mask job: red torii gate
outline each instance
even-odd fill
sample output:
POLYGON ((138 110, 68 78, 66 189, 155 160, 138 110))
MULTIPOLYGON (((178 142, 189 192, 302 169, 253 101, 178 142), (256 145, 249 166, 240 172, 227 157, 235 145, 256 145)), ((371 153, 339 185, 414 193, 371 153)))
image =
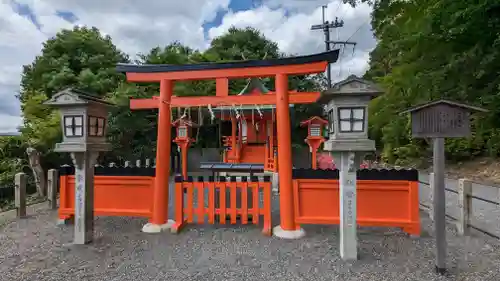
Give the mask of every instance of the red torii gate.
POLYGON ((168 221, 168 191, 170 168, 171 129, 171 107, 214 106, 229 105, 257 105, 276 104, 278 148, 278 171, 280 190, 280 229, 284 235, 278 235, 284 237, 295 237, 294 232, 299 229, 294 220, 294 210, 292 176, 291 136, 289 103, 315 103, 320 96, 320 92, 290 92, 288 88, 288 76, 320 73, 325 71, 328 64, 336 62, 339 54, 339 49, 327 52, 311 55, 278 59, 217 63, 208 63, 181 65, 144 65, 122 64, 117 65, 117 71, 126 73, 127 80, 131 82, 160 82, 160 96, 149 99, 131 99, 130 104, 130 109, 145 109, 158 108, 158 129, 156 157, 156 176, 154 190, 153 214, 149 224, 142 229, 147 232, 158 232, 171 227, 172 222, 168 221), (275 92, 257 96, 230 96, 228 88, 228 78, 268 77, 275 76, 275 92), (173 96, 173 86, 175 81, 216 79, 216 96, 188 97, 181 97, 173 96))

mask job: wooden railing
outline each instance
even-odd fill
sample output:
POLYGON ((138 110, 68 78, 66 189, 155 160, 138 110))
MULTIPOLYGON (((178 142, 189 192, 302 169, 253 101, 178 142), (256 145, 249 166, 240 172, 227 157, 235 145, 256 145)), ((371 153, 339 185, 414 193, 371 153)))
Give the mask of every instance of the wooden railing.
POLYGON ((241 177, 241 181, 236 182, 236 177, 231 177, 231 182, 226 182, 226 177, 208 177, 206 181, 203 177, 198 177, 196 182, 191 176, 185 181, 180 177, 176 177, 175 192, 176 224, 172 227, 172 232, 177 233, 188 223, 195 223, 202 224, 206 221, 210 224, 215 224, 218 216, 218 223, 225 224, 228 215, 230 224, 237 224, 238 220, 243 224, 259 224, 262 215, 263 228, 262 233, 266 235, 271 235, 271 186, 270 177, 264 177, 264 181, 259 182, 257 177, 251 177, 249 182, 247 177, 241 177), (263 200, 261 202, 259 194, 262 195, 263 200))
POLYGON ((240 161, 241 155, 242 150, 247 141, 247 137, 246 136, 242 137, 242 141, 240 144, 239 139, 240 141, 239 137, 236 137, 236 147, 232 147, 232 136, 223 136, 222 139, 223 145, 224 147, 228 147, 225 151, 224 161, 226 162, 230 162, 237 163, 240 161), (232 151, 233 150, 235 150, 235 156, 233 156, 232 151))
MULTIPOLYGON (((222 136, 222 140, 223 146, 228 147, 232 147, 232 136, 222 136)), ((247 136, 242 136, 242 138, 241 139, 243 144, 246 143, 247 143, 247 136)), ((236 137, 236 143, 239 144, 239 141, 240 139, 237 135, 236 137)))
POLYGON ((273 152, 270 157, 268 157, 265 161, 265 165, 264 169, 267 171, 277 172, 278 166, 277 149, 275 146, 273 149, 273 152))
MULTIPOLYGON (((459 235, 470 235, 472 230, 478 231, 495 238, 500 239, 500 188, 489 183, 483 183, 475 182, 471 179, 461 178, 459 179, 446 179, 445 183, 446 199, 446 217, 454 221, 459 235)), ((420 189, 421 195, 420 202, 420 206, 429 213, 429 216, 432 220, 434 214, 433 209, 434 177, 432 172, 430 175, 420 175, 425 178, 420 181, 420 189)))

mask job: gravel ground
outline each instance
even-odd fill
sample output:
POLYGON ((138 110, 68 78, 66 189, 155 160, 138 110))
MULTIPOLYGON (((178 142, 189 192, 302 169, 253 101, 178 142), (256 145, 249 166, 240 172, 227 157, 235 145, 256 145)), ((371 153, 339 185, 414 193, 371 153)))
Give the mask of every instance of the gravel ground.
MULTIPOLYGON (((398 230, 390 229, 362 228, 359 232, 359 246, 360 260, 352 263, 342 262, 339 255, 339 234, 337 226, 305 226, 307 236, 300 240, 284 240, 262 236, 260 227, 250 225, 242 227, 201 225, 189 227, 179 234, 144 234, 139 231, 146 220, 114 217, 100 217, 96 219, 96 236, 93 244, 84 246, 71 245, 73 228, 69 226, 56 226, 56 212, 42 209, 37 215, 0 226, 0 280, 134 280, 260 280, 374 280, 378 281, 417 280, 500 280, 500 241, 477 235, 470 237, 458 237, 453 227, 448 228, 449 257, 448 262, 450 272, 448 277, 438 276, 433 273, 434 243, 430 233, 431 226, 426 214, 421 214, 424 230, 421 238, 410 238, 398 230)), ((275 210, 274 224, 280 220, 275 210)))

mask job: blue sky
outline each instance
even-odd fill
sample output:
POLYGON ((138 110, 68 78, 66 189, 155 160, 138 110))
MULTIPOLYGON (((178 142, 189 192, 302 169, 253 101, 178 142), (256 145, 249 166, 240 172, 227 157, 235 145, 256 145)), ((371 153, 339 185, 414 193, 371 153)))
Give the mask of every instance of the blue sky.
POLYGON ((20 3, 15 1, 11 1, 11 4, 15 12, 22 16, 28 18, 39 30, 41 27, 37 19, 35 14, 29 5, 20 3))
MULTIPOLYGON (((336 0, 182 0, 182 5, 173 0, 41 0, 0 0, 0 38, 8 40, 0 40, 0 100, 0 132, 14 131, 22 122, 19 101, 15 98, 20 89, 20 82, 23 65, 31 64, 42 49, 43 43, 63 29, 71 29, 76 25, 96 26, 103 34, 110 35, 115 45, 132 57, 157 46, 164 46, 174 41, 178 41, 192 48, 202 50, 208 47, 211 39, 224 34, 232 25, 239 28, 250 27, 258 29, 269 39, 277 43, 281 51, 290 54, 309 54, 324 51, 323 33, 310 31, 310 26, 321 22, 321 5, 328 4, 327 19, 340 15, 345 22, 344 28, 339 30, 338 39, 346 39, 357 32, 351 40, 358 41, 356 52, 347 51, 338 63, 332 66, 332 76, 334 80, 340 80, 352 73, 362 75, 367 67, 370 51, 376 45, 369 24, 371 8, 366 5, 360 5, 355 9, 336 0)), ((332 33, 333 38, 337 38, 336 34, 332 33)))
MULTIPOLYGON (((231 10, 234 12, 243 11, 251 9, 254 7, 258 6, 261 2, 262 1, 250 0, 231 0, 229 4, 229 10, 231 10)), ((205 24, 204 27, 207 30, 212 27, 219 26, 222 22, 222 20, 227 11, 219 10, 216 17, 213 21, 210 22, 205 24)))

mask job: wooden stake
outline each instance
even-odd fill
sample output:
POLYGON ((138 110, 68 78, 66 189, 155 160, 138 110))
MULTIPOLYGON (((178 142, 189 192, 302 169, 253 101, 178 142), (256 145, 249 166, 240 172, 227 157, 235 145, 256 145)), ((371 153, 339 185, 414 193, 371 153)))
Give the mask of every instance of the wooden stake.
POLYGON ((59 180, 58 174, 58 170, 54 169, 50 169, 48 172, 48 178, 47 176, 48 182, 48 186, 47 184, 48 190, 48 196, 49 208, 53 210, 57 210, 57 196, 58 178, 59 180))
POLYGON ((18 218, 22 218, 26 217, 26 174, 22 173, 17 173, 15 176, 15 204, 17 216, 18 218))

